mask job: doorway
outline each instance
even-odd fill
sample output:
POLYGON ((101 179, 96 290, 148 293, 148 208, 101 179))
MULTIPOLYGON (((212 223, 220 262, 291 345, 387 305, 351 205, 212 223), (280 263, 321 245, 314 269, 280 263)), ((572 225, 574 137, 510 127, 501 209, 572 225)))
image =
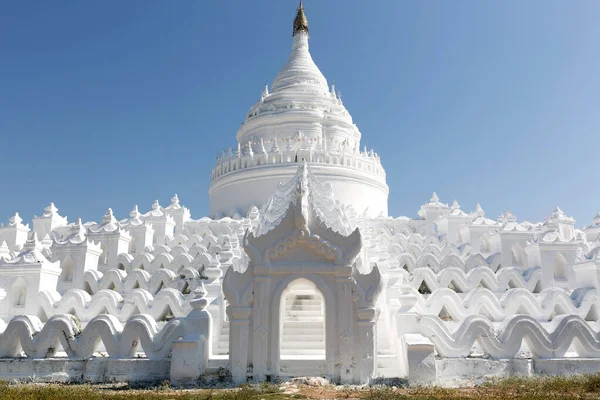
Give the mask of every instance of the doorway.
POLYGON ((326 354, 325 304, 323 295, 313 282, 302 277, 289 284, 282 294, 280 310, 280 360, 325 360, 326 354))

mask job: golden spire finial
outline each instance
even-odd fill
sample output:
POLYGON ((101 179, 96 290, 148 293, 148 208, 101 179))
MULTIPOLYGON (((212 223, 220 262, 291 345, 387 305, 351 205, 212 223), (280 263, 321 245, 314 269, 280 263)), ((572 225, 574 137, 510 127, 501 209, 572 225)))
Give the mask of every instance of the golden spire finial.
POLYGON ((296 33, 300 31, 304 31, 307 33, 309 32, 308 25, 308 21, 304 13, 303 3, 302 0, 300 0, 299 6, 298 7, 296 16, 294 21, 293 30, 293 36, 297 34, 296 33))

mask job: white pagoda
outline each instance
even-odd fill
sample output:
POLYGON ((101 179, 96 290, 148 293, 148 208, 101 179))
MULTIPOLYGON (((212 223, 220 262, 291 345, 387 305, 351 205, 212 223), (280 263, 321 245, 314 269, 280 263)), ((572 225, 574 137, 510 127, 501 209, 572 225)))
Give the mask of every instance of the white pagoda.
POLYGON ((218 155, 210 180, 210 217, 195 219, 175 194, 166 208, 157 201, 144 213, 136 207, 121 221, 108 209, 99 222, 67 221, 52 202, 29 228, 17 213, 0 227, 0 379, 31 379, 46 381, 164 380, 186 384, 222 371, 237 383, 298 376, 324 376, 334 382, 364 384, 378 379, 405 378, 412 382, 446 382, 490 376, 586 373, 600 371, 600 213, 582 230, 558 207, 539 223, 521 221, 510 211, 490 220, 479 203, 468 213, 456 202, 444 204, 435 193, 412 218, 388 216, 386 174, 378 154, 361 148, 361 134, 334 88, 329 85, 309 54, 309 24, 301 2, 294 20, 292 53, 270 87, 265 87, 259 101, 250 108, 236 136, 238 145, 218 155), (11 361, 19 357, 19 368, 11 361))

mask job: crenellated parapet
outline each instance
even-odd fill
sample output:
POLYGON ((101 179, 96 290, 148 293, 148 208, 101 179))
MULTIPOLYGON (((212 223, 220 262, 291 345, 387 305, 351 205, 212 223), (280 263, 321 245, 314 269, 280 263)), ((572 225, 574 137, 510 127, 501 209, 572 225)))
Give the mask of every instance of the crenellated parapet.
POLYGON ((578 315, 562 315, 554 318, 550 324, 544 324, 527 315, 515 315, 506 319, 498 326, 481 315, 471 315, 462 320, 456 328, 450 329, 439 317, 422 316, 415 313, 399 315, 398 326, 409 327, 406 333, 420 333, 432 341, 439 356, 444 358, 449 357, 465 358, 470 356, 475 345, 482 351, 481 356, 497 359, 513 359, 521 349, 523 342, 527 342, 531 358, 544 359, 565 357, 566 353, 571 350, 581 358, 600 358, 600 327, 597 322, 590 324, 578 315))
POLYGON ((62 296, 54 291, 40 291, 38 301, 41 311, 40 315, 44 315, 48 318, 55 315, 64 314, 73 314, 85 325, 97 316, 103 314, 108 314, 125 323, 132 317, 141 313, 150 315, 154 321, 167 321, 173 318, 185 316, 190 310, 190 295, 183 295, 180 291, 170 288, 164 288, 154 295, 144 289, 134 289, 124 296, 113 290, 102 289, 90 296, 87 292, 77 289, 70 289, 62 296))
POLYGON ((267 142, 248 142, 244 146, 240 145, 235 152, 231 149, 224 151, 218 155, 212 174, 212 181, 217 180, 223 176, 237 171, 255 167, 280 164, 309 162, 311 164, 318 164, 338 166, 357 170, 372 176, 378 180, 385 182, 386 175, 379 156, 372 150, 359 151, 354 148, 350 148, 343 143, 334 143, 330 141, 318 139, 302 138, 271 139, 267 142))
POLYGON ((482 315, 492 322, 501 322, 514 315, 527 315, 540 322, 545 322, 551 320, 555 317, 557 309, 565 314, 576 315, 587 321, 596 322, 595 308, 598 302, 597 290, 593 288, 583 288, 573 291, 571 295, 559 288, 554 287, 545 289, 538 293, 533 293, 525 286, 518 288, 511 288, 507 286, 503 289, 501 297, 490 289, 480 287, 476 287, 464 292, 457 293, 457 289, 466 287, 458 284, 452 290, 448 286, 434 289, 428 297, 420 296, 413 284, 413 292, 406 292, 402 295, 415 296, 418 300, 411 309, 405 311, 410 312, 415 312, 421 315, 440 316, 446 321, 461 321, 472 315, 482 315))
POLYGON ((24 352, 27 357, 36 358, 47 358, 54 357, 60 348, 71 358, 88 358, 98 351, 105 351, 111 358, 134 358, 140 349, 149 359, 160 359, 168 357, 174 340, 183 334, 183 322, 177 319, 171 321, 160 330, 152 317, 142 314, 134 316, 124 325, 111 315, 102 315, 95 318, 82 329, 77 318, 69 314, 61 314, 53 317, 44 324, 35 316, 27 315, 16 317, 0 333, 0 357, 4 358, 8 357, 15 358, 24 352))
POLYGON ((396 287, 407 287, 427 293, 431 293, 437 289, 452 288, 455 292, 466 294, 478 288, 486 288, 495 293, 503 293, 512 288, 522 288, 532 293, 538 293, 541 289, 542 272, 540 267, 522 271, 514 267, 505 267, 495 272, 487 266, 480 266, 467 271, 457 267, 451 267, 443 269, 437 273, 430 268, 424 267, 416 268, 411 271, 399 270, 397 274, 396 287))

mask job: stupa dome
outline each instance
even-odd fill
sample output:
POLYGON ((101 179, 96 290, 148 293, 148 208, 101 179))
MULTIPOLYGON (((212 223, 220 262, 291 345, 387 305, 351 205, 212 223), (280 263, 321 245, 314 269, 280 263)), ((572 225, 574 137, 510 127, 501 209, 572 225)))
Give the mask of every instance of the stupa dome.
POLYGON ((293 22, 292 50, 286 62, 273 81, 271 88, 266 84, 261 94, 260 100, 251 107, 237 133, 237 150, 229 149, 218 156, 212 175, 212 182, 209 192, 211 200, 211 215, 215 217, 245 215, 251 206, 261 207, 275 190, 279 182, 287 181, 294 176, 299 162, 309 162, 316 177, 331 184, 342 204, 352 204, 356 212, 387 216, 387 199, 389 190, 385 181, 385 173, 378 156, 374 151, 361 150, 361 134, 342 102, 340 94, 336 92, 334 84, 330 86, 309 52, 308 20, 301 2, 293 22))

